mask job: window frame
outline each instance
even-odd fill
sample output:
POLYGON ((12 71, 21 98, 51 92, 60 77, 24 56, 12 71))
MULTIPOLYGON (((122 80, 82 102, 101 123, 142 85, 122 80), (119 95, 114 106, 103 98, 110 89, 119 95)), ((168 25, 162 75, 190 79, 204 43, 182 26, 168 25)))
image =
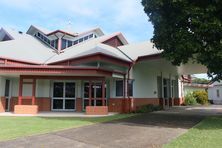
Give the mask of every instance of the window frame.
POLYGON ((122 79, 116 79, 115 82, 115 97, 120 98, 124 96, 124 80, 122 79), (118 81, 122 81, 122 95, 117 95, 117 83, 118 81))

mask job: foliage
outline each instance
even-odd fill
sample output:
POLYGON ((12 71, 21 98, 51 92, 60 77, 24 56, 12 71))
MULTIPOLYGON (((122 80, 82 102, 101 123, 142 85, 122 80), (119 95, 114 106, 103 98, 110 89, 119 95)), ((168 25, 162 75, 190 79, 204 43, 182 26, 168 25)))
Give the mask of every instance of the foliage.
POLYGON ((198 103, 203 105, 208 103, 208 95, 206 91, 200 90, 196 90, 198 91, 194 91, 193 94, 193 95, 197 102, 198 103))
POLYGON ((20 137, 45 133, 47 133, 64 129, 73 128, 89 125, 97 123, 105 122, 113 120, 127 118, 135 115, 133 114, 117 114, 117 115, 102 117, 92 117, 88 118, 80 117, 48 117, 50 118, 42 117, 0 117, 0 131, 1 129, 0 136, 0 141, 6 140, 13 139, 20 137))
POLYGON ((138 107, 140 108, 135 111, 137 113, 146 113, 155 111, 162 110, 162 107, 160 106, 149 104, 148 105, 144 105, 140 107, 138 107))
POLYGON ((185 103, 184 101, 185 105, 196 105, 197 103, 196 98, 194 97, 192 92, 190 92, 186 94, 185 99, 185 103))
POLYGON ((192 83, 203 84, 207 84, 211 81, 203 78, 196 78, 192 80, 192 83))
POLYGON ((222 133, 222 118, 221 116, 219 117, 209 117, 205 119, 198 124, 192 128, 186 133, 180 136, 163 147, 167 148, 210 148, 220 148, 222 144, 222 139, 221 141, 222 133))
POLYGON ((154 35, 152 39, 155 45, 159 50, 164 49, 163 54, 164 57, 169 60, 175 65, 179 65, 182 63, 186 63, 189 61, 196 62, 205 65, 208 69, 208 76, 215 80, 222 79, 222 37, 222 0, 142 0, 142 4, 145 12, 148 16, 154 27, 154 35))

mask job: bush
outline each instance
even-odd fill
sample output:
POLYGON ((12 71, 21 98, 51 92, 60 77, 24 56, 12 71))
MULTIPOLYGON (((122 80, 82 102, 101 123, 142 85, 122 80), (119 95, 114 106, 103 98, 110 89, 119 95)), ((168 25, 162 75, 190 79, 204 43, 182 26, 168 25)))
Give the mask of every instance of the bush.
POLYGON ((140 108, 136 110, 135 113, 146 113, 156 111, 162 110, 162 107, 160 106, 149 104, 148 105, 144 105, 140 107, 138 107, 140 108))
POLYGON ((190 93, 187 93, 185 97, 185 101, 184 104, 187 105, 196 105, 197 103, 196 98, 194 97, 192 92, 188 92, 190 93))
POLYGON ((208 103, 208 95, 206 91, 200 90, 198 91, 194 91, 193 94, 194 98, 196 98, 197 103, 202 104, 203 105, 208 103))

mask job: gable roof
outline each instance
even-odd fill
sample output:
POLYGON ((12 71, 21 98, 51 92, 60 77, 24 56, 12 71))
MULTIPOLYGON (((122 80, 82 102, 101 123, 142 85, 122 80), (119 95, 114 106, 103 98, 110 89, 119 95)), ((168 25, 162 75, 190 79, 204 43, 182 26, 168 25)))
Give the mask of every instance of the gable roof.
POLYGON ((53 63, 66 60, 69 59, 77 58, 80 56, 85 56, 89 55, 93 53, 102 53, 108 55, 127 61, 132 61, 118 49, 110 46, 109 45, 101 44, 105 41, 115 36, 118 36, 119 34, 120 33, 115 33, 110 35, 105 35, 88 41, 70 47, 65 50, 65 52, 55 56, 50 59, 46 62, 46 64, 53 63))
MULTIPOLYGON (((29 61, 33 63, 42 64, 50 64, 81 57, 84 57, 95 54, 101 54, 128 62, 136 61, 140 58, 152 55, 159 55, 162 51, 156 49, 151 42, 148 41, 136 44, 129 44, 125 38, 122 33, 118 32, 108 35, 104 35, 100 28, 96 28, 87 32, 81 34, 86 34, 92 31, 96 31, 102 35, 102 36, 85 41, 67 48, 60 54, 57 53, 51 48, 30 34, 35 33, 36 29, 39 30, 45 34, 49 34, 53 32, 52 31, 34 26, 32 25, 26 33, 21 34, 13 30, 7 30, 8 34, 16 39, 5 42, 0 42, 0 58, 14 59, 18 61, 29 61), (113 37, 117 37, 124 45, 116 48, 105 44, 106 41, 113 38, 113 37)), ((59 31, 61 30, 56 30, 59 31)))
POLYGON ((0 42, 0 58, 6 58, 13 59, 19 61, 24 61, 32 63, 41 64, 47 64, 56 62, 72 58, 75 58, 79 56, 85 56, 89 55, 93 53, 101 53, 121 59, 126 61, 130 60, 116 48, 107 45, 101 44, 105 41, 115 36, 121 37, 123 35, 120 33, 114 33, 110 35, 106 35, 89 40, 76 45, 70 47, 65 50, 64 49, 64 53, 58 54, 51 48, 46 45, 34 37, 28 34, 22 34, 16 33, 12 31, 8 31, 14 35, 12 36, 16 36, 15 40, 13 40, 6 42, 0 42))
POLYGON ((154 47, 154 44, 149 41, 145 41, 145 42, 133 44, 123 45, 125 46, 119 46, 118 48, 133 60, 135 61, 140 57, 153 55, 160 54, 162 51, 159 50, 154 47))
POLYGON ((3 58, 7 58, 14 59, 20 61, 29 61, 35 63, 41 64, 42 63, 52 56, 56 54, 53 49, 52 49, 41 42, 34 37, 26 34, 22 34, 21 37, 5 42, 0 42, 0 57, 3 58))

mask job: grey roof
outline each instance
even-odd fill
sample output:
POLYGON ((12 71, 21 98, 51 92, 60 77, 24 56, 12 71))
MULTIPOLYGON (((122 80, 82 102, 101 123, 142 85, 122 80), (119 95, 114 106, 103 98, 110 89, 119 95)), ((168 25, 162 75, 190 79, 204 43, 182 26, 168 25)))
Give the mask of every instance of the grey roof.
MULTIPOLYGON (((48 64, 69 59, 77 58, 83 56, 85 56, 97 53, 101 53, 121 59, 129 62, 136 59, 141 56, 156 54, 162 52, 153 47, 153 44, 149 42, 145 42, 137 44, 133 44, 121 46, 117 48, 107 45, 103 44, 103 42, 117 35, 126 45, 127 42, 121 33, 117 32, 110 35, 104 35, 97 38, 92 39, 70 47, 65 49, 63 53, 57 54, 54 49, 49 47, 37 39, 37 38, 25 33, 21 34, 14 30, 10 29, 4 29, 3 29, 15 39, 13 40, 0 42, 0 58, 8 58, 17 60, 22 61, 31 62, 39 64, 48 64)), ((49 33, 50 31, 41 28, 44 33, 49 33)))
POLYGON ((147 41, 143 42, 134 44, 130 44, 122 46, 119 46, 118 48, 133 60, 134 60, 134 61, 138 59, 139 57, 144 56, 152 55, 161 53, 162 51, 155 48, 153 43, 149 41, 147 41))

